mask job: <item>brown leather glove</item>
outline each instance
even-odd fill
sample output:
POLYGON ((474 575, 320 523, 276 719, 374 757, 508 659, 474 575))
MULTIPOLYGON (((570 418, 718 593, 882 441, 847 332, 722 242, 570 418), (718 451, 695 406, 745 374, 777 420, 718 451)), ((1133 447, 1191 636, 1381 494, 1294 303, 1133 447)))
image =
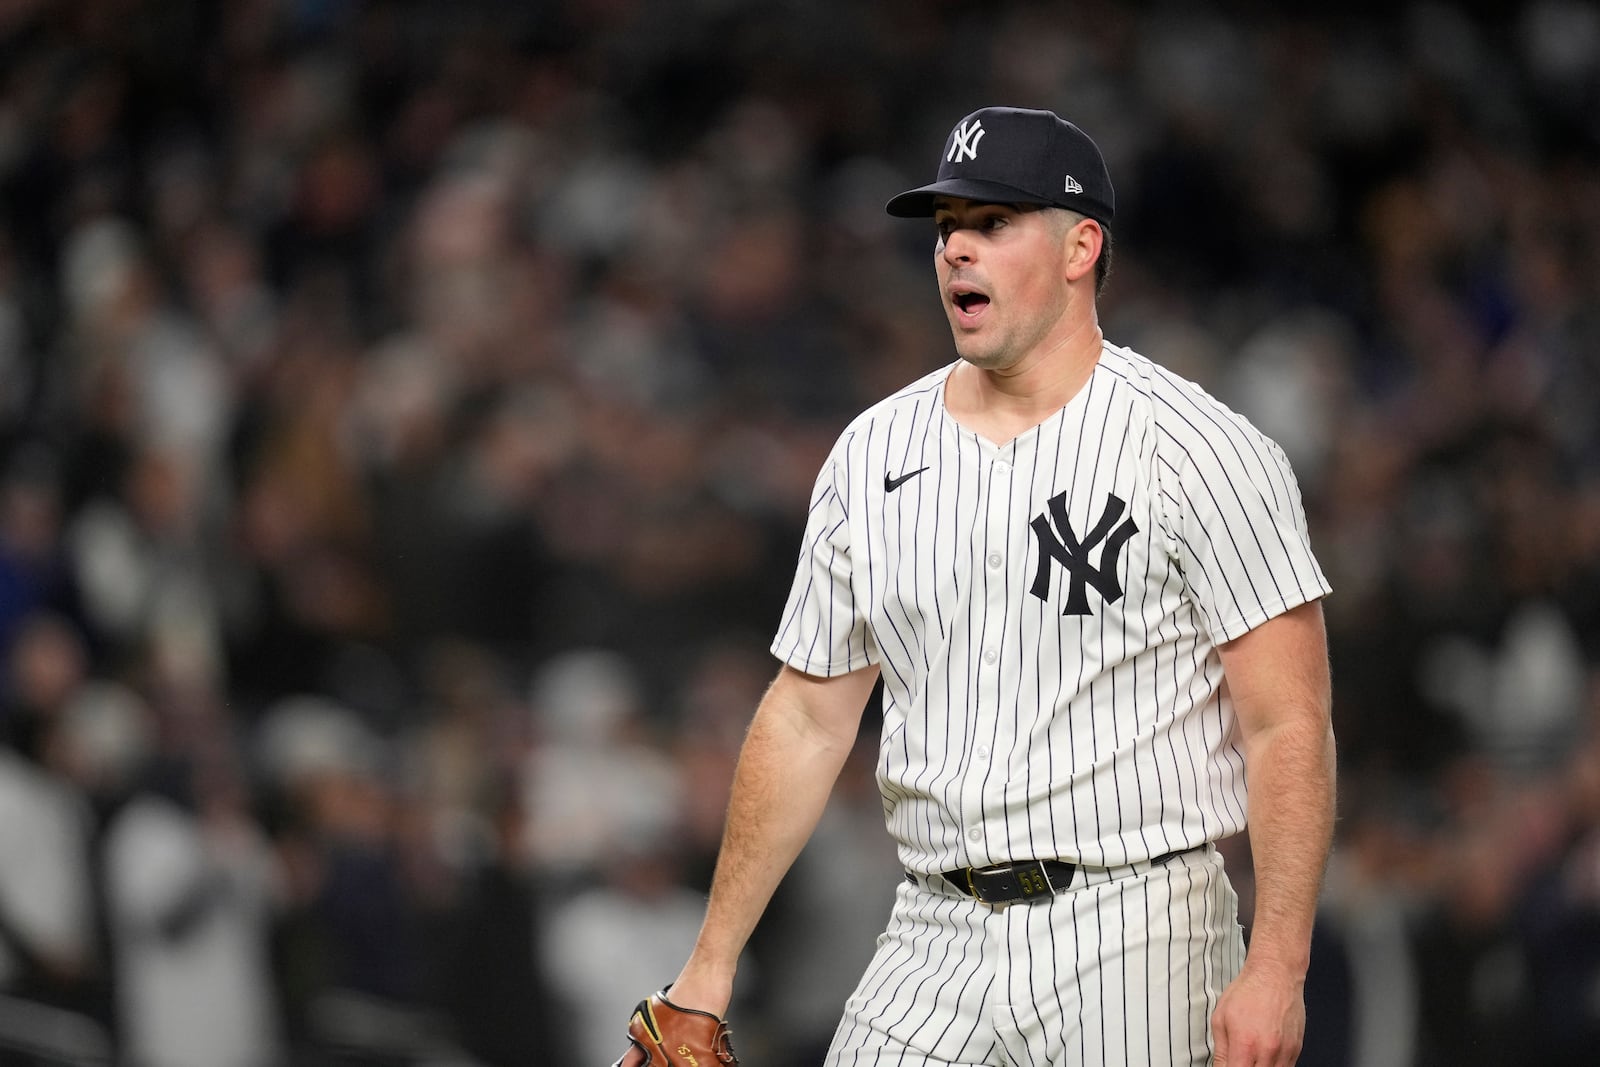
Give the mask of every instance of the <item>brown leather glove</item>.
POLYGON ((613 1067, 714 1067, 719 1064, 725 1067, 738 1067, 727 1022, 710 1012, 678 1007, 668 1001, 663 990, 640 1002, 630 1019, 628 1028, 629 1048, 613 1067))

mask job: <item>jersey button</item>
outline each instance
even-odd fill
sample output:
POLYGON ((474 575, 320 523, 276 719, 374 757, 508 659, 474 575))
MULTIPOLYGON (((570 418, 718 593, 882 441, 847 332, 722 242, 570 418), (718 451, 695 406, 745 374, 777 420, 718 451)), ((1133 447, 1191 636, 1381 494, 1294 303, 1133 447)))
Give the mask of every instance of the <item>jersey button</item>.
POLYGON ((980 841, 982 837, 982 833, 980 828, 974 827, 968 831, 968 836, 969 840, 976 842, 980 841))
POLYGON ((1009 474, 1011 470, 1011 465, 1003 461, 997 461, 994 465, 993 469, 995 473, 1003 476, 1009 474))
POLYGON ((989 664, 995 663, 998 657, 996 651, 992 649, 984 651, 983 657, 985 662, 989 664))
POLYGON ((991 568, 999 568, 1004 560, 999 552, 994 552, 989 555, 987 560, 988 564, 991 568))
POLYGON ((981 760, 986 760, 990 754, 989 749, 985 746, 979 746, 975 751, 976 757, 981 760))

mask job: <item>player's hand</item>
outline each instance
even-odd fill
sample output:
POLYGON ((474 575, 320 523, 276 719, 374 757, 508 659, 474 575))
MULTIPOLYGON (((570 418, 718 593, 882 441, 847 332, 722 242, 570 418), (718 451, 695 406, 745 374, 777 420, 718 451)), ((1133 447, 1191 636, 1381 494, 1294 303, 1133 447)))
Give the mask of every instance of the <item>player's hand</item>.
POLYGON ((1212 1018, 1216 1067, 1291 1067, 1296 1063, 1304 1041, 1305 1015, 1302 977, 1275 962, 1248 958, 1241 973, 1224 991, 1212 1018))
POLYGON ((740 1067, 727 1022, 717 1015, 675 1004, 663 992, 651 995, 639 1003, 629 1021, 627 1032, 628 1047, 612 1067, 740 1067))

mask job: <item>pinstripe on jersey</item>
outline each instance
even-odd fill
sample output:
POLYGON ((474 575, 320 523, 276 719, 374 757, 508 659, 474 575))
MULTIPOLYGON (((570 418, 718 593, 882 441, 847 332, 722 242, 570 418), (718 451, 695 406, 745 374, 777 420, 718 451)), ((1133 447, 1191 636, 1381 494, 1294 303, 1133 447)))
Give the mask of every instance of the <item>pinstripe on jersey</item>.
POLYGON ((908 869, 924 872, 1044 856, 1109 867, 1222 838, 1245 827, 1243 760, 1215 646, 1330 590, 1311 552, 1298 486, 1278 446, 1198 387, 1124 348, 1106 344, 1089 382, 1062 411, 1000 448, 958 425, 942 405, 949 365, 871 407, 847 426, 818 477, 795 581, 772 650, 801 672, 830 676, 878 663, 886 686, 878 774, 888 825, 908 869))

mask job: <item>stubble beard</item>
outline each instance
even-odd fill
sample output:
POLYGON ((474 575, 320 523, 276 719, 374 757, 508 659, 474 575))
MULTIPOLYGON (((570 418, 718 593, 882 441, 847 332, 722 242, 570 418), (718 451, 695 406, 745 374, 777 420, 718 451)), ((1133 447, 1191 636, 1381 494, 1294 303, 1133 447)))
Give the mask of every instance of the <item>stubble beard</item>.
POLYGON ((990 329, 982 329, 975 333, 964 332, 952 318, 950 324, 954 346, 961 359, 976 368, 987 371, 1004 370, 1016 361, 1015 346, 1009 337, 996 335, 992 328, 993 324, 986 324, 990 329))
POLYGON ((991 350, 982 349, 970 344, 963 345, 959 340, 956 345, 957 352, 961 359, 977 369, 987 371, 1002 371, 1013 365, 1017 359, 1006 349, 991 350))
POLYGON ((1021 344, 1013 332, 996 336, 991 332, 989 336, 965 335, 952 324, 955 347, 961 359, 980 371, 1003 372, 1018 365, 1038 338, 1023 338, 1021 344))

